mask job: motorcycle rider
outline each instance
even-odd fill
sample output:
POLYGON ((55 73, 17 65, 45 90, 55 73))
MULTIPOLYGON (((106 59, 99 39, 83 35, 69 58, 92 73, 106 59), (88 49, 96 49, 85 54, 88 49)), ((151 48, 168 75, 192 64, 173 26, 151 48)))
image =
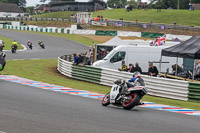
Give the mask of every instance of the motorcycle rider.
POLYGON ((32 43, 29 39, 27 42, 28 47, 29 46, 33 44, 32 43))
MULTIPOLYGON (((129 81, 128 79, 127 86, 129 89, 129 85, 132 84, 130 85, 135 87, 136 86, 145 86, 144 80, 142 79, 141 74, 137 71, 133 73, 133 79, 132 77, 129 81)), ((124 85, 121 87, 121 91, 118 93, 121 95, 126 93, 126 88, 127 90, 126 86, 125 88, 124 85)), ((140 101, 138 104, 139 105, 143 105, 144 103, 140 101)), ((122 84, 126 83, 124 82, 126 81, 122 81, 121 85, 122 84)))
POLYGON ((142 78, 140 74, 141 73, 137 71, 133 73, 133 79, 132 77, 129 81, 128 79, 128 82, 137 82, 135 81, 139 82, 135 85, 141 86, 145 86, 144 80, 142 78))
POLYGON ((0 52, 2 52, 4 47, 4 41, 0 39, 0 52))
POLYGON ((3 52, 1 52, 0 55, 0 70, 1 72, 4 68, 6 64, 5 58, 6 56, 7 55, 3 52))
POLYGON ((13 46, 16 51, 18 47, 18 43, 14 40, 12 43, 11 50, 13 46))

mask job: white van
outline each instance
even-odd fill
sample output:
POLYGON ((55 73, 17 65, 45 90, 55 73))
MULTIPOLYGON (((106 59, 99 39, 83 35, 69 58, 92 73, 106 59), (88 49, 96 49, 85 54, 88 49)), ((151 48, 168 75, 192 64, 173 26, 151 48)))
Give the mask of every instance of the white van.
MULTIPOLYGON (((127 66, 131 63, 131 64, 135 65, 136 62, 138 62, 140 67, 141 67, 143 72, 148 72, 148 62, 153 62, 154 64, 158 69, 159 71, 159 64, 161 56, 161 50, 170 46, 136 46, 128 45, 124 45, 122 46, 118 46, 115 48, 102 60, 97 61, 93 63, 93 66, 98 67, 114 69, 116 70, 121 67, 122 60, 124 59, 127 66)), ((177 58, 173 57, 167 57, 163 56, 162 59, 161 68, 161 72, 165 72, 167 68, 171 69, 171 66, 177 62, 177 58)), ((179 58, 178 63, 181 67, 183 63, 183 59, 179 58)))

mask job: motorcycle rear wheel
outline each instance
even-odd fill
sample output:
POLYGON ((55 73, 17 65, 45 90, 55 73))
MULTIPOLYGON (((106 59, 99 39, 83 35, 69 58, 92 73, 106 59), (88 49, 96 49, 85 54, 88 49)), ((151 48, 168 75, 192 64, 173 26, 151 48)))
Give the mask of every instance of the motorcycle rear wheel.
POLYGON ((123 101, 122 106, 125 110, 130 110, 137 105, 138 105, 138 104, 140 100, 140 98, 138 94, 137 93, 133 93, 129 95, 130 100, 128 101, 124 100, 126 101, 123 101))
POLYGON ((104 106, 108 106, 110 103, 110 93, 108 93, 103 97, 102 102, 103 107, 104 106))

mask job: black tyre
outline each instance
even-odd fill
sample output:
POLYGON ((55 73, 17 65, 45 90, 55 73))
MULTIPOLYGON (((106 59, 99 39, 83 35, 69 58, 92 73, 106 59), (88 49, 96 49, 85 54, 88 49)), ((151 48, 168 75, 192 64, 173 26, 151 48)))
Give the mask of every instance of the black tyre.
POLYGON ((137 93, 133 93, 129 95, 129 99, 131 100, 126 101, 128 100, 123 101, 122 105, 125 110, 129 110, 136 106, 136 104, 137 106, 140 100, 140 98, 138 94, 137 93))
POLYGON ((107 93, 102 100, 102 105, 104 106, 108 106, 110 103, 110 93, 107 93))

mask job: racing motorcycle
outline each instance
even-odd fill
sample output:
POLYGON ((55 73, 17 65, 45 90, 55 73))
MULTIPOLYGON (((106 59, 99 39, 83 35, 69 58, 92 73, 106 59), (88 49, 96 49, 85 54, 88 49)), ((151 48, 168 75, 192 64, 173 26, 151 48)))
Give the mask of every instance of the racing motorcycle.
POLYGON ((4 67, 5 67, 6 63, 5 59, 6 55, 4 52, 1 52, 0 55, 0 71, 3 71, 4 67))
POLYGON ((38 43, 38 45, 43 49, 45 49, 45 46, 43 42, 38 43))
POLYGON ((30 42, 27 43, 28 48, 32 50, 32 43, 30 42))
POLYGON ((11 51, 12 53, 16 53, 17 47, 18 46, 12 45, 11 47, 11 51))
POLYGON ((102 100, 102 105, 104 106, 108 106, 110 104, 117 106, 121 106, 122 107, 126 110, 129 110, 135 107, 136 106, 144 104, 140 102, 140 100, 146 93, 147 95, 147 90, 145 86, 140 84, 137 80, 137 79, 132 83, 133 82, 128 82, 123 80, 119 80, 115 81, 112 87, 110 92, 106 94, 102 100))

